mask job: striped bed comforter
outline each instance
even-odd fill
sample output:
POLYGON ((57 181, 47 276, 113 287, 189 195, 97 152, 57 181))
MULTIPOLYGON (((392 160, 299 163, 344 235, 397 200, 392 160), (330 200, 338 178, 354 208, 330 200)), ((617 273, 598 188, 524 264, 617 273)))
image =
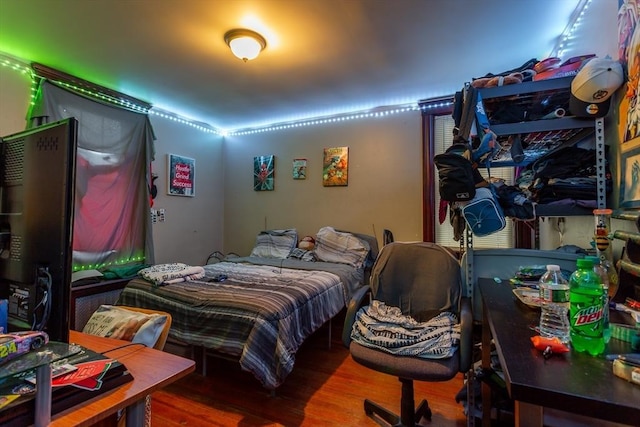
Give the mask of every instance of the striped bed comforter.
MULTIPOLYGON (((200 346, 239 358, 242 369, 250 372, 268 389, 276 389, 293 369, 296 352, 304 340, 348 304, 348 297, 355 285, 342 280, 352 280, 350 274, 339 274, 321 270, 324 263, 303 262, 309 269, 305 270, 266 265, 254 265, 232 262, 223 262, 205 266, 206 279, 159 286, 140 278, 131 280, 121 294, 116 304, 134 306, 165 311, 173 315, 170 336, 192 345, 200 346), (221 282, 205 281, 222 274, 228 278, 221 282)), ((329 269, 335 269, 334 263, 329 269)))

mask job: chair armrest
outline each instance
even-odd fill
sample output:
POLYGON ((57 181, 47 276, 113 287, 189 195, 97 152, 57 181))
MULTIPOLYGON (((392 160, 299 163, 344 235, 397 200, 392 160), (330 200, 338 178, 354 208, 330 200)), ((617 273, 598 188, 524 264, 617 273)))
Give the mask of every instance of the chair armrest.
POLYGON ((348 349, 351 341, 351 332, 353 325, 355 321, 355 316, 357 312, 362 305, 363 298, 369 293, 369 286, 363 286, 354 292, 351 299, 348 304, 343 328, 342 339, 344 345, 345 345, 348 349))
POLYGON ((471 299, 468 297, 461 297, 460 322, 461 333, 460 340, 460 372, 466 372, 471 368, 473 352, 473 316, 471 306, 471 299))

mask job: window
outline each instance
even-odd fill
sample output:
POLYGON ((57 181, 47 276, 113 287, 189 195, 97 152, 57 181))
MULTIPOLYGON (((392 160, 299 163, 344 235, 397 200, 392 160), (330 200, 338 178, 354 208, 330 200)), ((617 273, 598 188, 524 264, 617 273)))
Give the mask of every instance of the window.
MULTIPOLYGON (((442 153, 450 146, 452 139, 454 124, 453 118, 448 115, 439 115, 434 117, 434 155, 442 153)), ((514 247, 514 231, 513 221, 508 220, 505 228, 501 231, 485 237, 478 237, 474 236, 473 241, 474 248, 510 248, 514 247)), ((449 215, 441 225, 438 219, 439 214, 437 208, 440 204, 440 198, 437 190, 435 193, 435 204, 436 208, 433 213, 436 231, 435 236, 436 243, 444 246, 457 248, 461 244, 453 239, 453 229, 449 222, 449 215)), ((495 178, 503 178, 509 185, 513 184, 513 168, 509 167, 491 168, 491 175, 495 178)), ((486 179, 488 177, 487 168, 483 168, 479 170, 486 179)), ((437 184, 437 175, 435 181, 437 184)))

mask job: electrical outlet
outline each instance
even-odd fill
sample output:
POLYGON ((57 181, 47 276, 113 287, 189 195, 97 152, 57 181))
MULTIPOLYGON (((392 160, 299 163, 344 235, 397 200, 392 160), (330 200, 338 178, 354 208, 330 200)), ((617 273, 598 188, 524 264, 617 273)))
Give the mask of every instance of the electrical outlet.
POLYGON ((157 222, 157 211, 156 209, 152 209, 150 210, 151 220, 152 224, 158 223, 157 222))
POLYGON ((165 215, 165 209, 159 209, 158 212, 158 221, 160 222, 164 222, 166 218, 165 215))

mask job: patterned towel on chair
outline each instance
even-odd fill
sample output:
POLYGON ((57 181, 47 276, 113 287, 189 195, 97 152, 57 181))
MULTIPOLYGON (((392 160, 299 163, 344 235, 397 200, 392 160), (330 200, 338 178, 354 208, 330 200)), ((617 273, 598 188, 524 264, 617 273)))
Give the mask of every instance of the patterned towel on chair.
POLYGON ((425 322, 418 322, 409 316, 403 315, 398 307, 388 306, 381 301, 373 300, 371 305, 361 308, 356 315, 356 319, 351 334, 353 340, 364 346, 381 350, 392 354, 428 358, 444 358, 451 357, 458 348, 460 337, 460 326, 455 315, 449 312, 444 312, 425 322))

